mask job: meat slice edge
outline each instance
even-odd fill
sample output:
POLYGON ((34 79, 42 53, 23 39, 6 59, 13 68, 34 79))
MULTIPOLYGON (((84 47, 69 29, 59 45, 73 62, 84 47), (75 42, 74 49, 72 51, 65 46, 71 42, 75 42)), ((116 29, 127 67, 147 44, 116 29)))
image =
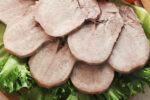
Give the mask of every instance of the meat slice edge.
POLYGON ((110 64, 116 71, 124 73, 129 73, 137 69, 144 67, 149 57, 150 49, 150 47, 146 36, 140 22, 137 17, 133 10, 130 7, 126 6, 122 6, 120 9, 120 13, 122 17, 124 20, 125 24, 123 28, 119 38, 115 46, 111 56, 110 57, 109 62, 110 64))
POLYGON ((48 35, 56 37, 64 36, 64 35, 68 34, 79 27, 84 23, 85 17, 82 13, 77 1, 78 0, 51 0, 51 2, 48 1, 50 0, 40 0, 37 6, 36 16, 35 16, 37 21, 39 22, 44 29, 48 35))
POLYGON ((49 67, 51 64, 51 63, 53 60, 57 52, 58 47, 59 45, 59 41, 55 41, 57 42, 51 42, 48 44, 42 47, 38 53, 31 57, 28 63, 29 63, 29 65, 30 71, 33 77, 37 82, 38 84, 43 85, 45 84, 43 82, 43 84, 39 81, 42 81, 44 76, 45 76, 46 73, 49 68, 49 67))
POLYGON ((95 22, 96 20, 100 15, 100 10, 97 0, 78 0, 79 4, 80 7, 83 13, 86 17, 87 20, 90 20, 95 22))
POLYGON ((39 85, 48 88, 53 87, 61 84, 65 82, 68 78, 72 70, 74 64, 76 60, 75 59, 71 54, 67 44, 61 49, 57 52, 56 50, 58 47, 58 43, 52 43, 52 45, 50 44, 42 49, 41 51, 31 58, 29 62, 29 66, 31 71, 31 73, 33 77, 37 82, 39 85), (51 50, 52 48, 52 52, 51 50), (38 62, 40 63, 37 63, 38 62))
POLYGON ((34 1, 30 0, 0 0, 0 21, 5 22, 3 23, 7 24, 11 23, 13 20, 17 20, 16 19, 21 17, 22 16, 23 16, 30 6, 34 4, 34 1))
POLYGON ((106 64, 100 65, 90 65, 83 63, 80 62, 75 65, 71 76, 71 80, 74 86, 79 90, 83 92, 91 94, 100 93, 104 92, 107 88, 108 89, 111 84, 114 77, 114 72, 112 68, 111 69, 110 65, 106 64))
POLYGON ((90 64, 98 64, 102 63, 107 60, 110 55, 114 45, 118 37, 120 32, 123 25, 123 21, 119 13, 119 11, 117 7, 112 3, 108 3, 101 3, 100 5, 102 12, 102 14, 99 20, 99 24, 89 23, 84 25, 78 30, 69 35, 68 39, 68 43, 71 51, 74 56, 79 60, 83 61, 90 64), (105 6, 113 8, 115 10, 108 10, 108 8, 105 9, 105 6), (105 15, 105 19, 104 17, 105 15))
POLYGON ((22 57, 27 57, 33 55, 45 42, 52 41, 53 39, 53 38, 47 35, 40 26, 38 26, 34 19, 34 17, 32 13, 26 13, 28 14, 19 19, 7 26, 6 31, 4 35, 4 43, 5 49, 9 51, 10 52, 15 55, 24 58, 22 57))

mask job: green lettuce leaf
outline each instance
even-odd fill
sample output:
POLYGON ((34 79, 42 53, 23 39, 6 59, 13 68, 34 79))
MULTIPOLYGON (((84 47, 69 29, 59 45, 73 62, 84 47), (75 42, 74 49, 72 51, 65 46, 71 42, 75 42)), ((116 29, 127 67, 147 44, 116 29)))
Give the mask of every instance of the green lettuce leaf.
POLYGON ((144 30, 149 40, 150 43, 150 16, 148 12, 143 8, 135 6, 132 6, 132 8, 133 8, 135 12, 142 24, 144 30))
MULTIPOLYGON (((50 92, 46 91, 48 92, 44 92, 40 87, 32 87, 32 89, 31 89, 26 92, 22 94, 20 95, 22 95, 20 99, 20 100, 45 100, 44 97, 45 99, 45 96, 50 92)), ((46 100, 51 100, 53 99, 47 98, 46 100)), ((49 95, 50 95, 50 94, 49 93, 49 95)))
POLYGON ((93 95, 85 94, 80 92, 75 89, 71 83, 71 82, 69 79, 66 83, 60 86, 49 89, 43 88, 36 85, 27 91, 26 92, 22 92, 21 95, 21 100, 97 100, 99 99, 95 99, 93 95))
POLYGON ((3 41, 3 37, 6 25, 5 27, 5 24, 0 22, 0 45, 1 45, 3 41))
POLYGON ((70 93, 74 93, 74 88, 71 84, 70 81, 67 81, 66 83, 60 86, 49 89, 44 88, 37 86, 39 85, 34 85, 32 88, 27 91, 21 93, 21 100, 66 100, 66 99, 69 95, 70 93))
POLYGON ((77 91, 76 92, 72 92, 68 97, 67 100, 96 100, 96 98, 92 95, 85 94, 77 91))
POLYGON ((0 73, 0 89, 4 91, 13 92, 21 90, 23 88, 30 88, 32 85, 32 79, 30 73, 27 68, 27 65, 25 61, 16 57, 17 56, 9 55, 6 61, 5 60, 5 64, 2 69, 0 73))

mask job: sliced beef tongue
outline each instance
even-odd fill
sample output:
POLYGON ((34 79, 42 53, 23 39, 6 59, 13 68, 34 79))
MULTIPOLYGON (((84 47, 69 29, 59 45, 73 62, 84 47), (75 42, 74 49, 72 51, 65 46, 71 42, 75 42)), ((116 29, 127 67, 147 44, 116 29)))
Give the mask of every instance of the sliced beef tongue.
POLYGON ((99 17, 100 13, 100 10, 97 0, 78 0, 79 4, 80 7, 83 13, 84 15, 85 13, 86 19, 88 19, 94 21, 96 21, 96 18, 99 17))
POLYGON ((31 73, 33 77, 37 82, 40 86, 46 87, 48 88, 59 85, 63 83, 68 79, 71 72, 74 64, 76 60, 75 59, 71 54, 67 44, 58 51, 57 52, 59 43, 58 41, 56 42, 50 43, 44 47, 35 55, 29 60, 29 65, 31 73))
POLYGON ((108 3, 100 3, 100 5, 102 12, 101 16, 99 20, 100 21, 97 25, 93 23, 89 23, 82 26, 81 29, 80 29, 69 35, 68 39, 68 43, 72 53, 77 59, 85 62, 91 64, 99 64, 107 60, 109 56, 118 37, 120 32, 123 25, 123 21, 119 13, 119 12, 118 8, 112 3, 108 3), (103 16, 107 16, 105 20, 103 16), (107 8, 111 8, 110 10, 107 8), (105 7, 106 6, 108 7, 105 7))
POLYGON ((0 0, 0 21, 5 22, 3 23, 8 24, 10 23, 14 20, 20 17, 21 16, 23 16, 28 9, 29 7, 30 6, 34 4, 34 1, 30 0, 0 0))
POLYGON ((149 57, 149 55, 150 49, 149 44, 142 27, 139 20, 138 20, 136 15, 132 9, 133 8, 131 8, 127 6, 122 6, 120 9, 120 13, 122 17, 124 20, 125 24, 123 28, 119 38, 115 46, 111 56, 109 60, 109 62, 113 68, 120 72, 127 73, 131 72, 136 69, 139 68, 143 67, 147 61, 149 57))
POLYGON ((27 14, 14 22, 12 24, 8 25, 6 31, 4 35, 4 45, 6 49, 7 50, 15 55, 19 56, 20 57, 26 57, 30 56, 36 52, 41 46, 43 44, 46 42, 51 41, 53 38, 49 36, 42 30, 40 26, 38 26, 34 19, 34 17, 32 13, 28 12, 27 14))
POLYGON ((93 20, 97 18, 100 13, 100 10, 98 4, 96 0, 76 0, 51 0, 49 3, 49 0, 40 0, 38 6, 36 13, 36 20, 38 21, 48 34, 48 35, 56 37, 63 36, 73 31, 82 25, 86 19, 91 19, 93 20))
POLYGON ((109 66, 111 65, 106 64, 100 65, 90 65, 83 63, 77 63, 74 67, 74 69, 71 76, 71 80, 74 86, 79 90, 83 92, 85 92, 91 94, 99 93, 104 92, 108 87, 109 89, 110 84, 111 84, 114 77, 114 73, 113 69, 109 66))
POLYGON ((62 36, 63 36, 76 29, 80 26, 81 26, 84 21, 85 18, 81 11, 79 6, 77 0, 40 0, 38 5, 36 17, 36 20, 39 22, 46 32, 48 34, 55 37, 62 36))

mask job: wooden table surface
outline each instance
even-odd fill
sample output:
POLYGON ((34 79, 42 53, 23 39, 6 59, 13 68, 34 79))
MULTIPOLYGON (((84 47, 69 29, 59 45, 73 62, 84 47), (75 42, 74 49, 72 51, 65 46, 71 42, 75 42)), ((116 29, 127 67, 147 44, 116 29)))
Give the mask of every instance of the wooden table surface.
POLYGON ((15 93, 15 94, 2 93, 0 90, 0 100, 19 100, 19 95, 15 93))
POLYGON ((142 3, 144 7, 149 13, 150 15, 150 0, 141 0, 142 3))
POLYGON ((145 93, 140 93, 136 96, 135 96, 130 100, 150 100, 150 88, 147 86, 145 86, 145 93))

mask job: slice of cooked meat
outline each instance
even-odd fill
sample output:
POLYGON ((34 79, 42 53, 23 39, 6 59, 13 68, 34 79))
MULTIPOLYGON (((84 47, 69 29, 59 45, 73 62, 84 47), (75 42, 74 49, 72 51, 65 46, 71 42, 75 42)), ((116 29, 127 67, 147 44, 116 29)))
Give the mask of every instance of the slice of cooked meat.
POLYGON ((79 90, 83 92, 85 92, 91 94, 100 93, 105 91, 110 85, 111 84, 114 77, 114 72, 112 68, 111 69, 110 65, 106 64, 100 65, 90 65, 83 63, 77 63, 74 67, 73 72, 71 76, 71 80, 74 86, 79 90))
POLYGON ((27 10, 28 10, 29 6, 33 5, 35 3, 31 0, 0 0, 0 21, 5 22, 3 23, 8 24, 10 23, 14 20, 20 17, 21 16, 23 16, 27 10))
POLYGON ((41 47, 42 44, 48 41, 52 40, 52 38, 45 33, 41 28, 42 27, 38 26, 34 19, 33 15, 31 14, 33 13, 30 13, 28 14, 14 22, 13 23, 13 24, 7 26, 6 31, 4 35, 4 45, 6 49, 7 50, 15 55, 19 56, 20 57, 27 57, 31 55, 36 52, 37 49, 41 47))
POLYGON ((36 20, 39 22, 46 32, 48 34, 55 37, 62 36, 63 36, 78 28, 80 26, 81 26, 85 19, 85 17, 82 13, 77 1, 78 0, 40 0, 38 6, 36 13, 36 20))
POLYGON ((112 3, 101 3, 100 6, 102 10, 102 14, 100 19, 100 23, 96 25, 93 23, 85 24, 82 28, 70 35, 69 35, 68 39, 68 43, 72 53, 76 58, 82 61, 86 62, 90 64, 98 64, 103 62, 106 61, 109 56, 118 37, 120 32, 123 25, 123 21, 119 13, 119 11, 117 7, 112 3), (111 8, 110 10, 107 8, 111 8))
POLYGON ((96 19, 100 14, 100 10, 97 0, 78 0, 81 10, 82 10, 86 17, 86 19, 89 19, 93 21, 96 21, 96 19))
POLYGON ((55 43, 50 43, 44 47, 35 55, 29 60, 29 65, 31 73, 33 77, 37 82, 40 86, 46 87, 48 88, 59 85, 65 82, 68 78, 72 70, 74 64, 76 60, 74 58, 71 54, 67 44, 63 47, 57 52, 58 45, 59 43, 57 42, 55 43))
POLYGON ((113 68, 120 72, 127 73, 131 72, 136 69, 139 68, 143 67, 147 61, 149 57, 149 55, 150 49, 149 44, 142 27, 140 22, 137 18, 136 14, 134 12, 130 7, 126 6, 122 6, 120 9, 120 13, 124 20, 125 24, 123 28, 119 38, 115 46, 111 56, 109 60, 109 62, 113 68))

